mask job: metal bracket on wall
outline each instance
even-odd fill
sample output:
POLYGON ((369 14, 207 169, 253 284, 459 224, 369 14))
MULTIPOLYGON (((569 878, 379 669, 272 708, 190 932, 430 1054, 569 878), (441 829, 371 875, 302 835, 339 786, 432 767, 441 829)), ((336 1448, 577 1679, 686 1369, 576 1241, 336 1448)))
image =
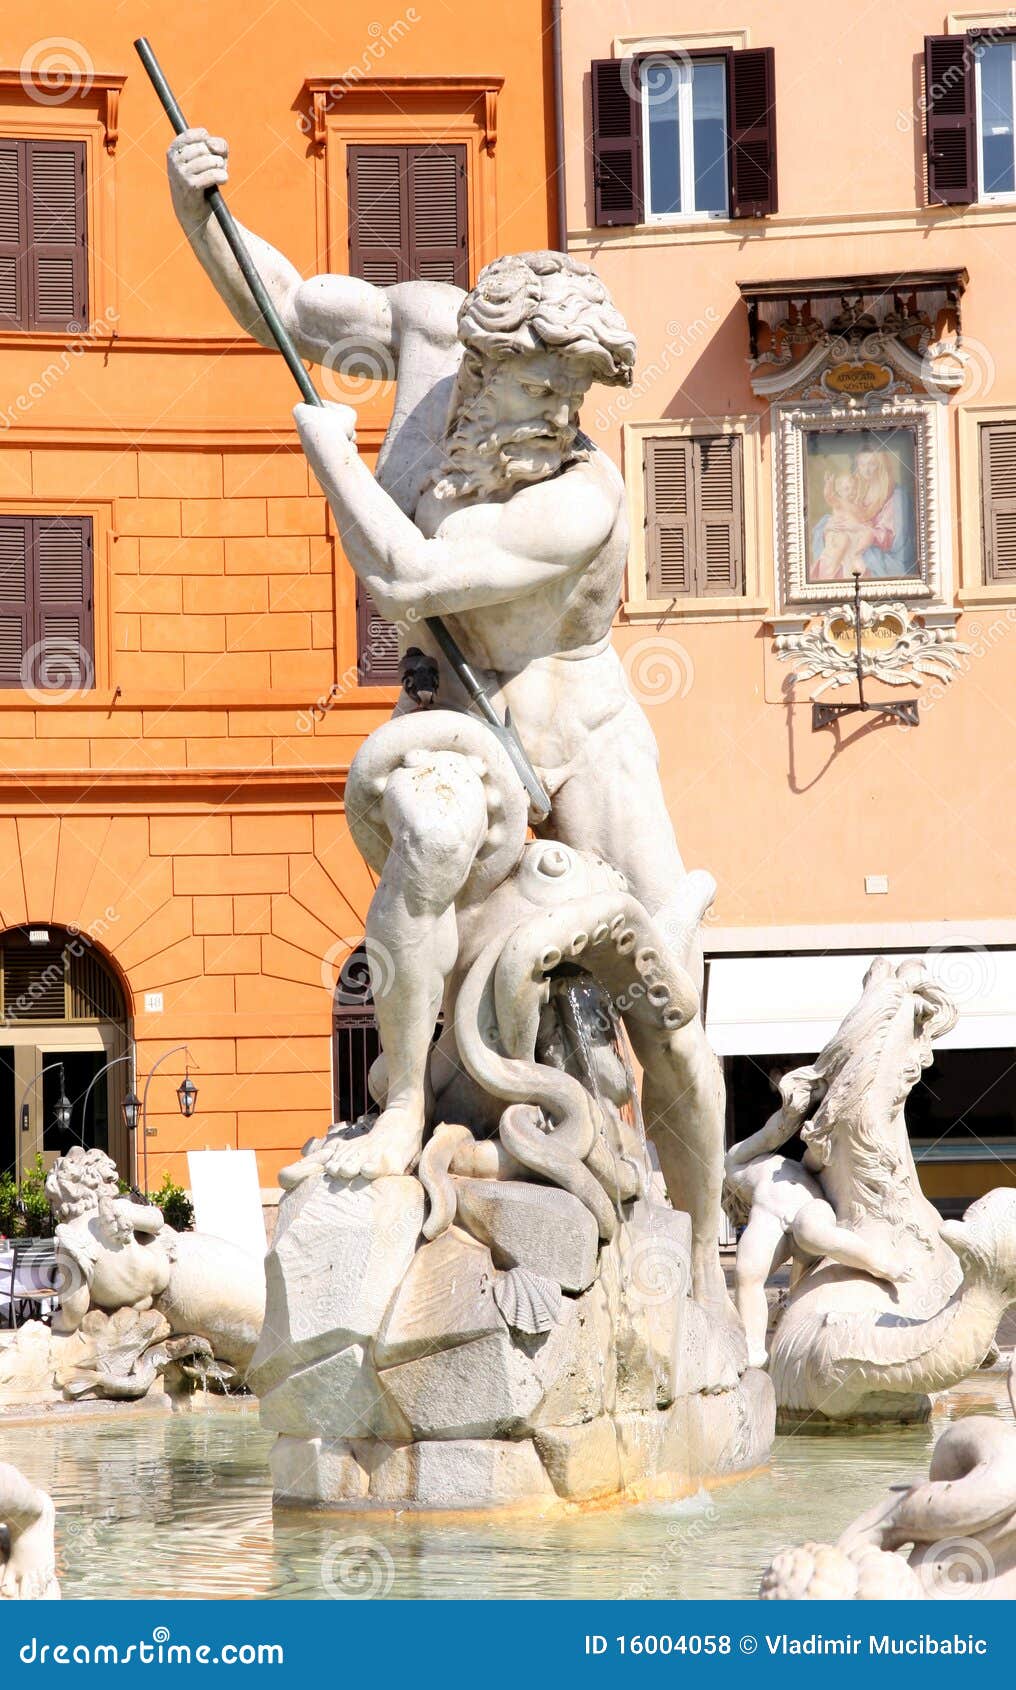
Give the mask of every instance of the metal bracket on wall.
POLYGON ((854 587, 855 667, 858 690, 858 701, 850 703, 828 703, 812 701, 812 730, 816 731, 831 725, 842 717, 855 713, 873 713, 907 726, 917 727, 920 723, 917 699, 871 703, 865 699, 863 687, 864 679, 861 612, 860 570, 853 571, 854 587))
POLYGON ((833 704, 814 701, 812 708, 812 726, 814 731, 827 727, 843 716, 859 712, 880 714, 908 726, 919 726, 918 700, 912 700, 872 703, 865 701, 862 696, 861 701, 847 704, 833 704))

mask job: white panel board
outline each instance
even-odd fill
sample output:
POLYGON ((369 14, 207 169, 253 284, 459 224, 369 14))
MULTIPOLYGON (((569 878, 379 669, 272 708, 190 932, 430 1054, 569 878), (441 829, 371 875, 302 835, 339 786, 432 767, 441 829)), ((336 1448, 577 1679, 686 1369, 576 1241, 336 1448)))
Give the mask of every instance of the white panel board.
POLYGON ((231 1242, 261 1260, 267 1247, 256 1155, 253 1150, 227 1150, 193 1151, 187 1152, 191 1198, 195 1211, 195 1228, 231 1242))

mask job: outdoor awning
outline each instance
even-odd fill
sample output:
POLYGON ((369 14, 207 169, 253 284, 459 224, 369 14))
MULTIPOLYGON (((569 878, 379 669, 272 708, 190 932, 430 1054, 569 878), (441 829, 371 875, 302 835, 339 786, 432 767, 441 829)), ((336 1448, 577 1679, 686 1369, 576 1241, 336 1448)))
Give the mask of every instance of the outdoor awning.
MULTIPOLYGON (((719 1055, 817 1054, 858 999, 872 954, 854 952, 816 955, 758 955, 750 957, 715 957, 708 965, 706 1023, 709 1040, 719 1055)), ((935 1049, 1016 1048, 1016 950, 973 947, 924 953, 927 968, 959 1005, 960 1019, 954 1030, 936 1042, 935 1049)), ((915 952, 899 952, 900 961, 915 952)))

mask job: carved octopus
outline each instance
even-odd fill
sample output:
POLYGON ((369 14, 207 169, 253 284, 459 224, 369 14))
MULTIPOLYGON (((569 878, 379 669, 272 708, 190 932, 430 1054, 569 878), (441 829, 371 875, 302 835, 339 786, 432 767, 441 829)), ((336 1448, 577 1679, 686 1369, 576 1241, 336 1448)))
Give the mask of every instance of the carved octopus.
MULTIPOLYGON (((469 758, 484 782, 488 831, 456 910, 459 946, 445 996, 443 1034, 430 1055, 428 1113, 433 1129, 420 1157, 419 1174, 431 1201, 424 1234, 435 1238, 455 1219, 454 1175, 494 1178, 538 1176, 576 1195, 594 1215, 603 1241, 614 1236, 617 1205, 642 1189, 644 1151, 624 1119, 634 1091, 615 1037, 622 1024, 647 1075, 667 1086, 669 1041, 699 1012, 698 990, 666 939, 620 873, 597 857, 549 838, 528 843, 525 795, 503 750, 483 725, 460 713, 430 711, 399 716, 372 735, 358 754, 346 798, 350 829, 370 867, 381 873, 390 848, 381 799, 391 772, 441 752, 469 758)), ((307 1146, 301 1162, 281 1171, 279 1183, 288 1188, 320 1169, 339 1179, 349 1174, 343 1154, 366 1123, 342 1125, 307 1146)), ((687 875, 681 912, 689 939, 714 890, 709 875, 687 875)), ((387 1089, 383 1054, 370 1072, 370 1093, 383 1106, 387 1089)))
POLYGON ((698 1011, 698 995, 688 975, 670 956, 646 909, 627 890, 624 878, 603 862, 554 841, 528 845, 514 874, 489 900, 470 927, 459 968, 454 1013, 454 1043, 458 1059, 478 1091, 501 1105, 494 1153, 451 1113, 466 1114, 464 1088, 456 1082, 436 1102, 444 1117, 421 1157, 420 1175, 432 1203, 425 1234, 435 1238, 454 1218, 454 1192, 447 1174, 505 1176, 507 1154, 517 1174, 534 1173, 578 1197, 594 1214, 603 1241, 615 1235, 618 1203, 640 1193, 642 1170, 624 1134, 619 1108, 628 1089, 628 1075, 614 1073, 614 1014, 642 1047, 654 1040, 660 1047, 698 1011), (581 1078, 567 1070, 560 1042, 560 1017, 569 997, 579 1014, 578 1041, 585 1049, 587 1073, 581 1078), (601 990, 576 1007, 568 978, 594 982, 601 990))

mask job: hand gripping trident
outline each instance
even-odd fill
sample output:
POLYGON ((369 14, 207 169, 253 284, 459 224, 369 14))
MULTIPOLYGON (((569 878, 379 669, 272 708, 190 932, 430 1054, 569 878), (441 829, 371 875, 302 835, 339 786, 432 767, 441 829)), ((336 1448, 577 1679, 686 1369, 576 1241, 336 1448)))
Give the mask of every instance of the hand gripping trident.
MULTIPOLYGON (((423 620, 480 715, 504 747, 529 796, 531 820, 537 824, 550 814, 551 802, 508 718, 502 721, 485 688, 467 660, 456 639, 439 616, 428 616, 423 620)), ((262 318, 294 378, 305 403, 316 406, 324 405, 318 394, 248 252, 239 229, 217 186, 204 189, 206 198, 262 318)), ((176 134, 181 134, 189 127, 147 39, 141 36, 133 44, 176 134)))

